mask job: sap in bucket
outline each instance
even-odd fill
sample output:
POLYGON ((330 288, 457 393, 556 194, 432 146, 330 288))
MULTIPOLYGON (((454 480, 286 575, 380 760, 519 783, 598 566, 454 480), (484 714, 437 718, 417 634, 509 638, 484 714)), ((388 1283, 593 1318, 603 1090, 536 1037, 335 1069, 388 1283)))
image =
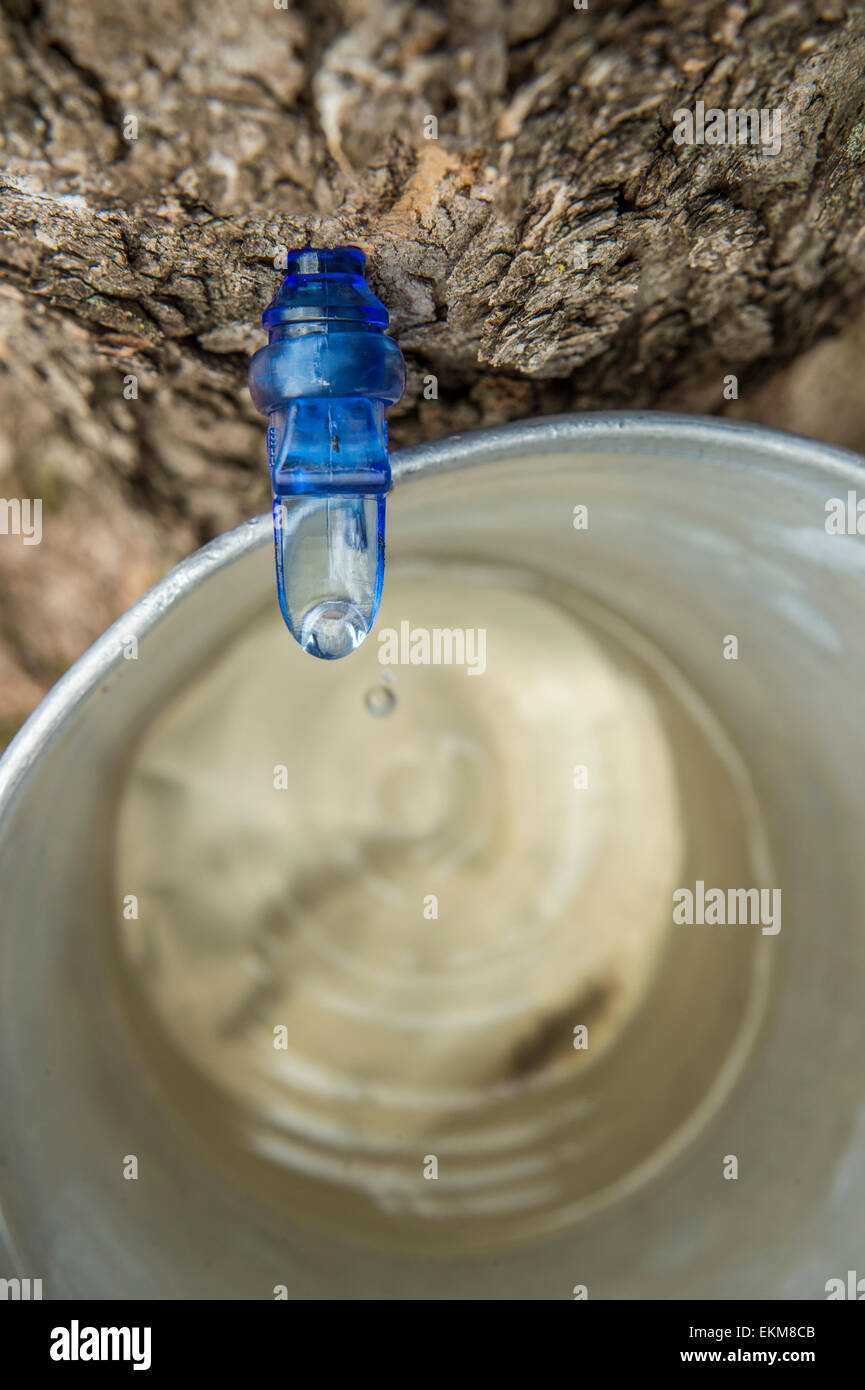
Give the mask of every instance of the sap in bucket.
POLYGON ((863 552, 860 538, 826 529, 827 504, 862 482, 859 460, 840 451, 745 426, 672 417, 622 415, 550 419, 424 445, 394 458, 387 582, 376 630, 348 660, 318 664, 289 641, 273 605, 269 518, 239 528, 185 562, 95 646, 49 695, 2 760, 3 1008, 2 1094, 9 1138, 1 1191, 11 1273, 44 1279, 47 1297, 491 1297, 675 1297, 820 1298, 862 1248, 862 987, 864 979, 861 736, 863 552))

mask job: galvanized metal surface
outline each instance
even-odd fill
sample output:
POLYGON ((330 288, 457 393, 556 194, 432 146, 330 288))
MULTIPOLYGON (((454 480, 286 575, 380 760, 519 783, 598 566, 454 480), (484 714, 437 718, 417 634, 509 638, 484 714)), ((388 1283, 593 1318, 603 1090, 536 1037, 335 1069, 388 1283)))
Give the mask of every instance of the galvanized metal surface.
MULTIPOLYGON (((709 454, 720 463, 735 466, 795 468, 805 446, 811 462, 855 486, 863 483, 865 460, 849 451, 749 424, 666 413, 607 412, 594 414, 553 416, 452 436, 399 451, 391 458, 395 488, 420 475, 478 466, 491 461, 559 450, 584 451, 695 454, 709 454)), ((121 632, 143 638, 181 596, 206 583, 210 576, 246 553, 272 544, 272 519, 264 513, 217 538, 185 560, 153 588, 64 674, 0 756, 0 829, 19 780, 47 748, 60 725, 119 664, 118 637, 121 632)))
POLYGON ((172 1133, 131 1062, 101 984, 101 927, 109 918, 113 797, 131 746, 146 722, 208 652, 273 594, 270 516, 261 516, 220 537, 178 566, 100 639, 55 686, 0 759, 0 1027, 4 1032, 0 1080, 10 1159, 0 1191, 8 1262, 23 1276, 50 1280, 50 1296, 232 1297, 242 1267, 248 1297, 278 1277, 303 1296, 358 1297, 373 1285, 382 1297, 563 1297, 591 1264, 594 1296, 643 1297, 647 1280, 660 1296, 814 1297, 826 1279, 856 1266, 865 1191, 865 1109, 861 1080, 863 960, 861 914, 864 892, 861 688, 865 682, 865 547, 857 537, 828 537, 821 526, 822 497, 865 486, 865 462, 849 452, 738 423, 663 414, 551 417, 421 445, 396 455, 390 546, 408 556, 434 521, 443 551, 502 562, 495 507, 526 508, 525 559, 541 565, 550 547, 550 519, 568 530, 568 503, 593 498, 593 526, 580 543, 581 581, 656 637, 724 708, 729 730, 776 808, 775 849, 794 885, 785 928, 785 983, 759 1057, 730 1114, 689 1161, 606 1214, 602 1225, 560 1237, 551 1247, 466 1264, 341 1254, 302 1232, 279 1236, 270 1220, 208 1174, 172 1133), (748 1146, 749 1178, 760 1191, 760 1223, 733 1232, 704 1173, 736 1144, 748 1146), (116 1161, 132 1131, 147 1138, 149 1175, 133 1206, 116 1191, 116 1161), (728 613, 736 616, 744 649, 740 663, 723 662, 718 655, 728 613), (802 1132, 801 1182, 779 1171, 782 1154, 802 1132), (198 1271, 186 1278, 180 1253, 194 1236, 198 1271), (135 636, 148 660, 124 661, 122 640, 135 636), (594 523, 611 509, 618 515, 613 531, 594 523))

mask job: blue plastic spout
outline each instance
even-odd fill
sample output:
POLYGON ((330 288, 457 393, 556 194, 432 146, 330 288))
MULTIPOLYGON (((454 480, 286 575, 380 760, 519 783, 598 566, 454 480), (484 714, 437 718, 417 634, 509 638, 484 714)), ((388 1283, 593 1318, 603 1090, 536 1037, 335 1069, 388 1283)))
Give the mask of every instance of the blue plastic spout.
POLYGON ((365 281, 365 254, 354 246, 327 250, 305 249, 288 253, 285 279, 261 318, 270 340, 250 360, 249 387, 255 407, 269 418, 267 441, 272 490, 279 604, 288 629, 306 652, 325 659, 343 658, 361 643, 374 623, 382 592, 385 546, 385 496, 391 485, 385 408, 402 398, 406 368, 398 345, 384 333, 390 316, 365 281))

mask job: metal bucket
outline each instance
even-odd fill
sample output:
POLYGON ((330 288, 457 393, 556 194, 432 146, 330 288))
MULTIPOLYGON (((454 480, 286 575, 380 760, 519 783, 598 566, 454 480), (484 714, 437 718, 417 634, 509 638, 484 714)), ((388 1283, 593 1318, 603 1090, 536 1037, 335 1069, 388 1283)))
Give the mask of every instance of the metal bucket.
POLYGON ((671 1160, 612 1193, 592 1218, 526 1248, 457 1260, 368 1251, 271 1218, 169 1123, 136 1059, 105 983, 105 924, 117 915, 110 864, 116 801, 130 752, 153 717, 268 601, 274 588, 270 517, 260 517, 221 537, 180 565, 98 641, 47 696, 0 761, 0 915, 2 919, 0 1098, 5 1135, 0 1190, 5 1246, 0 1276, 42 1280, 46 1298, 270 1298, 282 1286, 291 1298, 568 1298, 579 1283, 595 1298, 823 1298, 827 1281, 861 1265, 865 1224, 865 1013, 865 888, 862 690, 865 686, 865 549, 858 535, 827 530, 827 504, 865 484, 861 460, 844 451, 742 424, 655 414, 564 416, 503 427, 412 448, 395 457, 388 560, 425 552, 571 569, 573 580, 656 641, 720 714, 767 812, 771 852, 786 887, 775 996, 747 1070, 717 1114, 671 1160), (502 507, 519 517, 517 553, 501 556, 502 507), (574 545, 570 516, 576 504, 588 506, 590 523, 574 545), (124 1183, 121 1160, 130 1152, 140 1155, 140 1180, 124 1183), (721 1181, 723 1159, 733 1152, 742 1166, 738 1183, 721 1181), (738 635, 739 660, 721 658, 724 635, 738 635), (130 637, 136 639, 142 660, 124 659, 130 637))

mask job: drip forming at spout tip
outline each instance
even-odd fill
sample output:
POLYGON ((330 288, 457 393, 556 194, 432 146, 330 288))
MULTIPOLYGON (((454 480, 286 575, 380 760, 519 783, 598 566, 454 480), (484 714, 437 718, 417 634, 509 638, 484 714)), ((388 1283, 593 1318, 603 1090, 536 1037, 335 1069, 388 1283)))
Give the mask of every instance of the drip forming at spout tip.
POLYGON ((261 318, 270 341, 254 355, 249 368, 250 391, 257 409, 268 417, 268 449, 272 486, 279 600, 285 621, 304 651, 330 661, 354 651, 372 627, 378 610, 384 569, 385 495, 391 484, 385 408, 401 398, 405 384, 405 365, 397 343, 385 335, 388 311, 365 283, 365 252, 354 246, 317 250, 309 246, 287 253, 285 279, 261 318))

